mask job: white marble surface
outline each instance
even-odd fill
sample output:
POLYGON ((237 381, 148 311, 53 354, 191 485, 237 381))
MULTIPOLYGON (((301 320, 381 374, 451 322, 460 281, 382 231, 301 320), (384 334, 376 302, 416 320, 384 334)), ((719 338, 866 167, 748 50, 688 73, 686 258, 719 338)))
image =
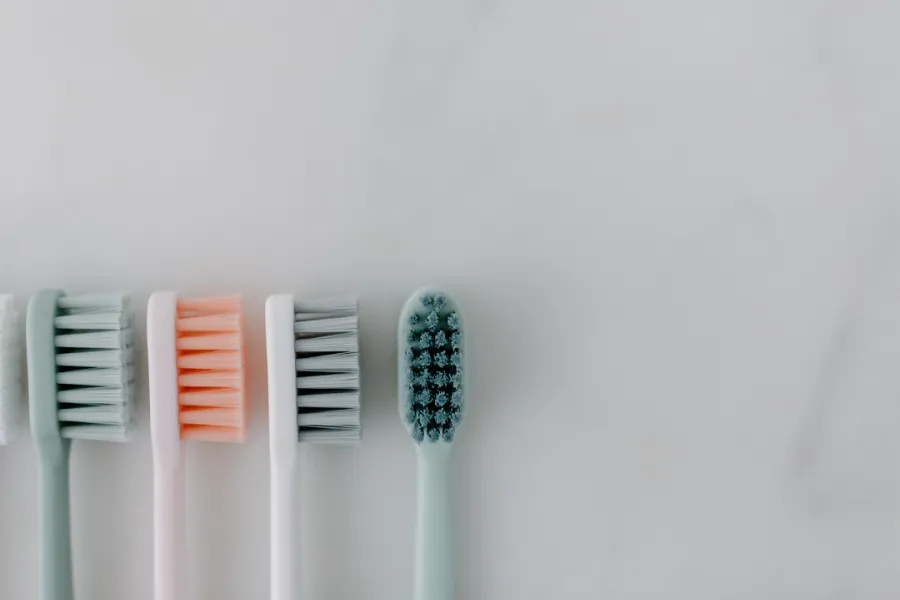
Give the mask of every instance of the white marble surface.
MULTIPOLYGON (((414 456, 394 410, 394 320, 404 297, 421 282, 436 281, 455 291, 467 309, 472 363, 470 412, 458 442, 454 475, 458 598, 468 600, 546 599, 671 600, 889 600, 900 596, 900 6, 895 0, 453 0, 45 0, 0 2, 0 290, 26 294, 41 286, 131 289, 140 301, 154 289, 246 292, 250 310, 253 403, 251 437, 245 447, 191 447, 190 534, 195 598, 254 599, 267 595, 267 461, 262 303, 267 292, 357 290, 363 297, 367 440, 360 450, 311 449, 303 455, 302 559, 307 599, 409 599, 411 586, 414 456)), ((74 451, 72 503, 78 600, 151 599, 150 453, 145 399, 137 440, 128 446, 83 443, 74 451)), ((35 593, 35 463, 25 434, 0 452, 0 599, 31 600, 35 593)))

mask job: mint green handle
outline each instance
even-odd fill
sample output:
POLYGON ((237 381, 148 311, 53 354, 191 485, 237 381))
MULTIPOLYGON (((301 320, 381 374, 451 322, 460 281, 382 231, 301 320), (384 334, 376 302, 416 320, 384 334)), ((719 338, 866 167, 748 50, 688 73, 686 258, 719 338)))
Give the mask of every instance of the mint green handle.
POLYGON ((449 479, 450 463, 449 443, 425 443, 417 446, 418 474, 418 496, 415 567, 414 600, 452 600, 454 596, 453 587, 452 551, 449 479))
POLYGON ((39 457, 39 600, 73 600, 73 582, 70 535, 68 444, 58 456, 46 454, 39 457))
POLYGON ((38 600, 73 600, 73 586, 69 513, 69 459, 71 442, 61 436, 58 419, 54 321, 61 292, 54 290, 36 292, 30 299, 26 322, 30 419, 32 435, 38 459, 39 476, 38 499, 39 558, 38 569, 38 600))

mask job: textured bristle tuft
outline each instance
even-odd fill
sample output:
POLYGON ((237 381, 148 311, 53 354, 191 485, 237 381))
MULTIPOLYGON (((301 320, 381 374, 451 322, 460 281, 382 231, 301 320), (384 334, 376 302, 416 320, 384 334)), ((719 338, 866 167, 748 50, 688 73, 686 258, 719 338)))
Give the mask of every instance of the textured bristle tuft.
POLYGON ((18 315, 15 309, 12 295, 0 295, 0 446, 12 441, 22 414, 23 395, 22 382, 22 357, 21 353, 22 339, 18 315))
POLYGON ((55 320, 56 369, 58 413, 61 435, 66 438, 105 441, 127 441, 129 437, 134 391, 133 339, 128 297, 122 294, 92 294, 60 297, 57 304, 58 315, 55 320))
POLYGON ((400 342, 406 344, 401 349, 401 374, 405 372, 405 380, 401 384, 401 415, 408 426, 412 437, 418 443, 426 442, 452 441, 463 416, 464 374, 462 323, 455 303, 447 294, 427 292, 417 295, 407 303, 401 321, 400 342))
POLYGON ((178 371, 180 435, 182 439, 219 442, 240 442, 244 440, 246 429, 246 397, 242 308, 240 296, 229 296, 220 298, 182 299, 178 301, 178 315, 176 323, 176 362, 178 371))
POLYGON ((358 309, 356 299, 339 301, 300 302, 295 305, 295 348, 298 394, 297 399, 298 439, 302 442, 329 443, 357 443, 361 437, 359 381, 358 309))

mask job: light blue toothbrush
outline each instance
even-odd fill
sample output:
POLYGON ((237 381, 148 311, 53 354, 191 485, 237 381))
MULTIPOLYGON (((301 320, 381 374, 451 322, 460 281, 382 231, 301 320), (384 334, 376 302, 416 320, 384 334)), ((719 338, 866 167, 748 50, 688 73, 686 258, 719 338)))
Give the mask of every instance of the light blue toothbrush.
POLYGON ((465 385, 464 372, 464 343, 462 322, 457 304, 447 294, 434 290, 426 289, 418 292, 406 302, 401 313, 398 331, 399 361, 399 409, 401 417, 415 443, 418 467, 418 503, 415 545, 414 600, 453 600, 453 582, 450 501, 449 494, 450 452, 455 433, 463 418, 465 385))
POLYGON ((62 437, 57 416, 55 362, 55 327, 56 305, 61 293, 53 291, 36 293, 30 300, 27 315, 27 350, 31 429, 38 458, 39 477, 38 504, 39 529, 38 600, 72 600, 73 594, 69 512, 69 460, 71 441, 62 437))
POLYGON ((38 600, 73 600, 73 589, 69 505, 69 458, 72 439, 124 441, 128 438, 133 379, 132 358, 132 339, 126 297, 119 295, 65 296, 61 291, 49 290, 33 294, 28 306, 26 328, 30 415, 31 428, 39 464, 38 513, 39 525, 38 600))

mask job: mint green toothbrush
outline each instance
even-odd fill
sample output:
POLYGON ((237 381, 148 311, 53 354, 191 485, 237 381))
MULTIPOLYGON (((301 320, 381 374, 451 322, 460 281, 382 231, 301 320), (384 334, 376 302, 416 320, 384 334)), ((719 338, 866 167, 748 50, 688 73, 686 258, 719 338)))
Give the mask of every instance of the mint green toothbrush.
POLYGON ((37 292, 30 300, 26 319, 30 422, 39 464, 39 600, 72 600, 73 595, 69 513, 69 480, 68 465, 71 443, 61 435, 57 417, 55 363, 55 327, 56 305, 61 293, 53 291, 37 292))
POLYGON ((29 302, 26 320, 26 334, 31 428, 39 464, 38 514, 39 526, 38 600, 73 600, 73 584, 69 513, 69 458, 72 439, 88 439, 106 441, 126 441, 133 379, 130 321, 127 312, 127 299, 120 295, 66 296, 60 291, 48 290, 35 293, 29 302))
POLYGON ((453 582, 450 501, 450 452, 455 433, 462 420, 464 405, 464 346, 462 322, 457 304, 447 294, 426 288, 418 292, 406 302, 401 312, 398 331, 399 359, 399 412, 415 444, 418 468, 418 501, 415 545, 414 600, 453 600, 453 582))

